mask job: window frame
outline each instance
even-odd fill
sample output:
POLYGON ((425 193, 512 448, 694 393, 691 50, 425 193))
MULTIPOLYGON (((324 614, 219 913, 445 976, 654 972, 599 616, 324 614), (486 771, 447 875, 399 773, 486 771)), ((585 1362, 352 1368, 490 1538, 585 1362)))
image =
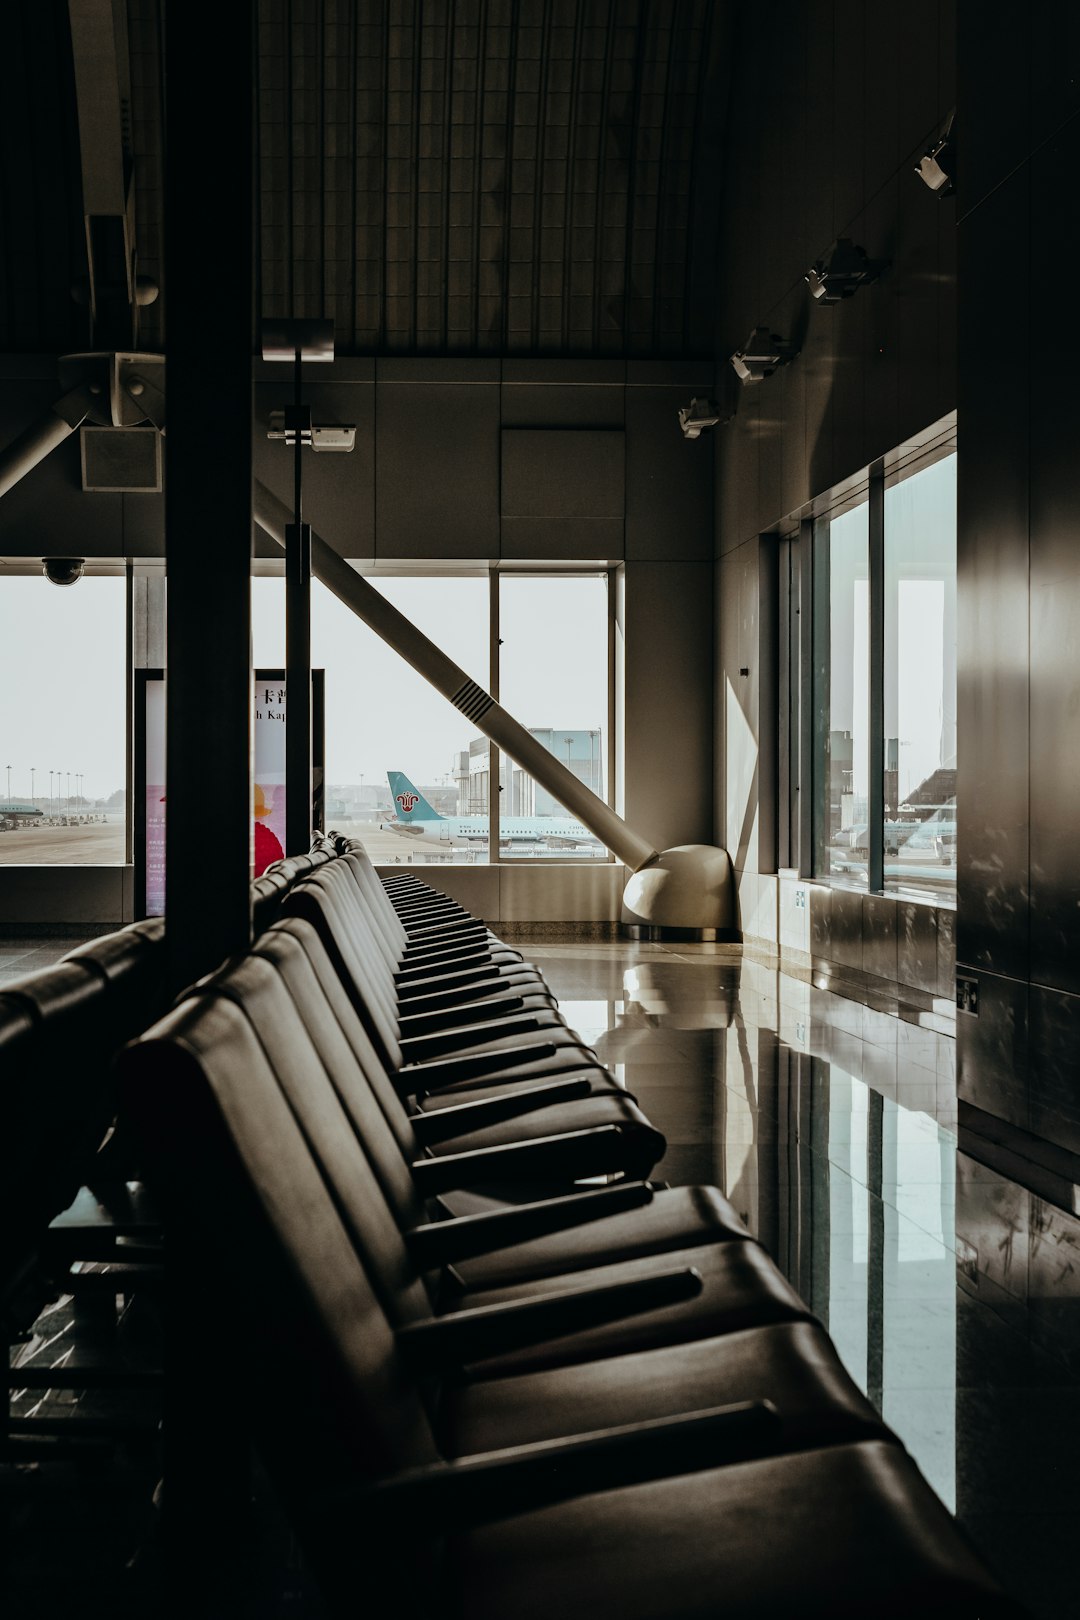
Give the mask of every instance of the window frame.
POLYGON ((868 507, 868 745, 869 756, 867 881, 855 891, 954 908, 956 893, 922 897, 885 887, 885 660, 886 601, 885 492, 957 451, 956 413, 951 414, 820 498, 780 529, 780 622, 778 681, 781 704, 777 768, 780 867, 806 880, 832 887, 842 887, 827 870, 816 841, 824 786, 819 768, 822 718, 815 705, 814 662, 828 645, 830 601, 817 564, 822 526, 865 502, 868 507))
MULTIPOLYGON (((488 691, 497 704, 500 700, 500 581, 505 578, 601 578, 604 582, 606 610, 606 654, 607 672, 604 804, 616 809, 616 782, 621 753, 616 686, 617 654, 617 579, 620 565, 515 560, 512 564, 496 560, 486 564, 437 567, 428 562, 418 564, 379 562, 359 570, 377 586, 380 578, 488 578, 488 691)), ((488 791, 488 866, 504 865, 518 867, 529 864, 526 857, 504 857, 500 850, 498 793, 488 791)), ((603 856, 563 856, 543 863, 545 867, 615 864, 617 858, 606 848, 603 856)), ((284 577, 284 563, 275 558, 253 559, 252 577, 284 577)), ((499 784, 502 750, 489 741, 489 782, 499 784)))

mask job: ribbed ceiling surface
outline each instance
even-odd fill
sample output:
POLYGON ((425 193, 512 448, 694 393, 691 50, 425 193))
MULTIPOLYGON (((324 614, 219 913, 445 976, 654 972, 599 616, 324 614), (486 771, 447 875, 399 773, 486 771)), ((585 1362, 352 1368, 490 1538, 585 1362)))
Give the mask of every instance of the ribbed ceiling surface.
POLYGON ((720 129, 726 98, 718 88, 720 0, 307 0, 261 0, 258 73, 260 207, 257 299, 263 315, 333 316, 339 353, 682 355, 708 353, 720 129))
MULTIPOLYGON (((258 0, 256 309, 263 315, 333 316, 339 354, 685 356, 710 354, 720 162, 734 0, 258 0)), ((66 351, 88 342, 87 314, 70 299, 71 283, 87 275, 70 30, 64 0, 7 7, 0 54, 0 352, 66 351)), ((162 266, 162 0, 125 0, 129 96, 123 107, 126 152, 133 163, 138 269, 162 284, 162 299, 140 312, 140 345, 162 346, 168 305, 167 266, 162 266)))

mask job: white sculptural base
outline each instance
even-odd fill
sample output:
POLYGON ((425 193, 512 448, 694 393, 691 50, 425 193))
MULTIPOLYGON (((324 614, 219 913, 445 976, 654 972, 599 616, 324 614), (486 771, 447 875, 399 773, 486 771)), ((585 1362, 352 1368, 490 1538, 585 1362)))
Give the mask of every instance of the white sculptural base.
POLYGON ((692 844, 670 848, 630 876, 623 893, 622 924, 625 931, 635 937, 736 938, 735 894, 732 865, 727 851, 714 845, 692 844))

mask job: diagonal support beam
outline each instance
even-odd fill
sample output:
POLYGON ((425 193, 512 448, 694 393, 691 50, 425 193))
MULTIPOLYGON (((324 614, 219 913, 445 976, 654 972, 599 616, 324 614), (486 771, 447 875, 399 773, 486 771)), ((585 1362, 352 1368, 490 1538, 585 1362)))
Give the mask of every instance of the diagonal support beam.
MULTIPOLYGON (((311 552, 313 574, 492 741, 547 790, 633 872, 654 862, 659 853, 543 746, 529 732, 328 545, 312 531, 311 552)), ((254 515, 259 526, 283 548, 291 513, 261 482, 254 482, 254 515)))

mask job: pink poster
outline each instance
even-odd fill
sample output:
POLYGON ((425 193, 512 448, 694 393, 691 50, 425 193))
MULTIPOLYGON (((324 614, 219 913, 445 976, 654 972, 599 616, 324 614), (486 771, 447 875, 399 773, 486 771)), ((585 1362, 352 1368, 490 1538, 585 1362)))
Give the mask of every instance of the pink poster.
MULTIPOLYGON (((285 740, 286 698, 284 678, 257 671, 254 690, 253 735, 254 766, 251 871, 257 877, 284 854, 285 828, 285 740)), ((149 678, 145 685, 145 914, 163 915, 165 903, 165 839, 166 817, 165 762, 165 680, 149 678)), ((318 765, 313 769, 313 789, 321 805, 322 771, 318 765)), ((316 671, 316 691, 321 700, 321 671, 316 671)))
POLYGON ((285 733, 286 699, 284 682, 256 680, 254 715, 254 785, 253 876, 259 877, 271 863, 284 857, 285 827, 285 733))

